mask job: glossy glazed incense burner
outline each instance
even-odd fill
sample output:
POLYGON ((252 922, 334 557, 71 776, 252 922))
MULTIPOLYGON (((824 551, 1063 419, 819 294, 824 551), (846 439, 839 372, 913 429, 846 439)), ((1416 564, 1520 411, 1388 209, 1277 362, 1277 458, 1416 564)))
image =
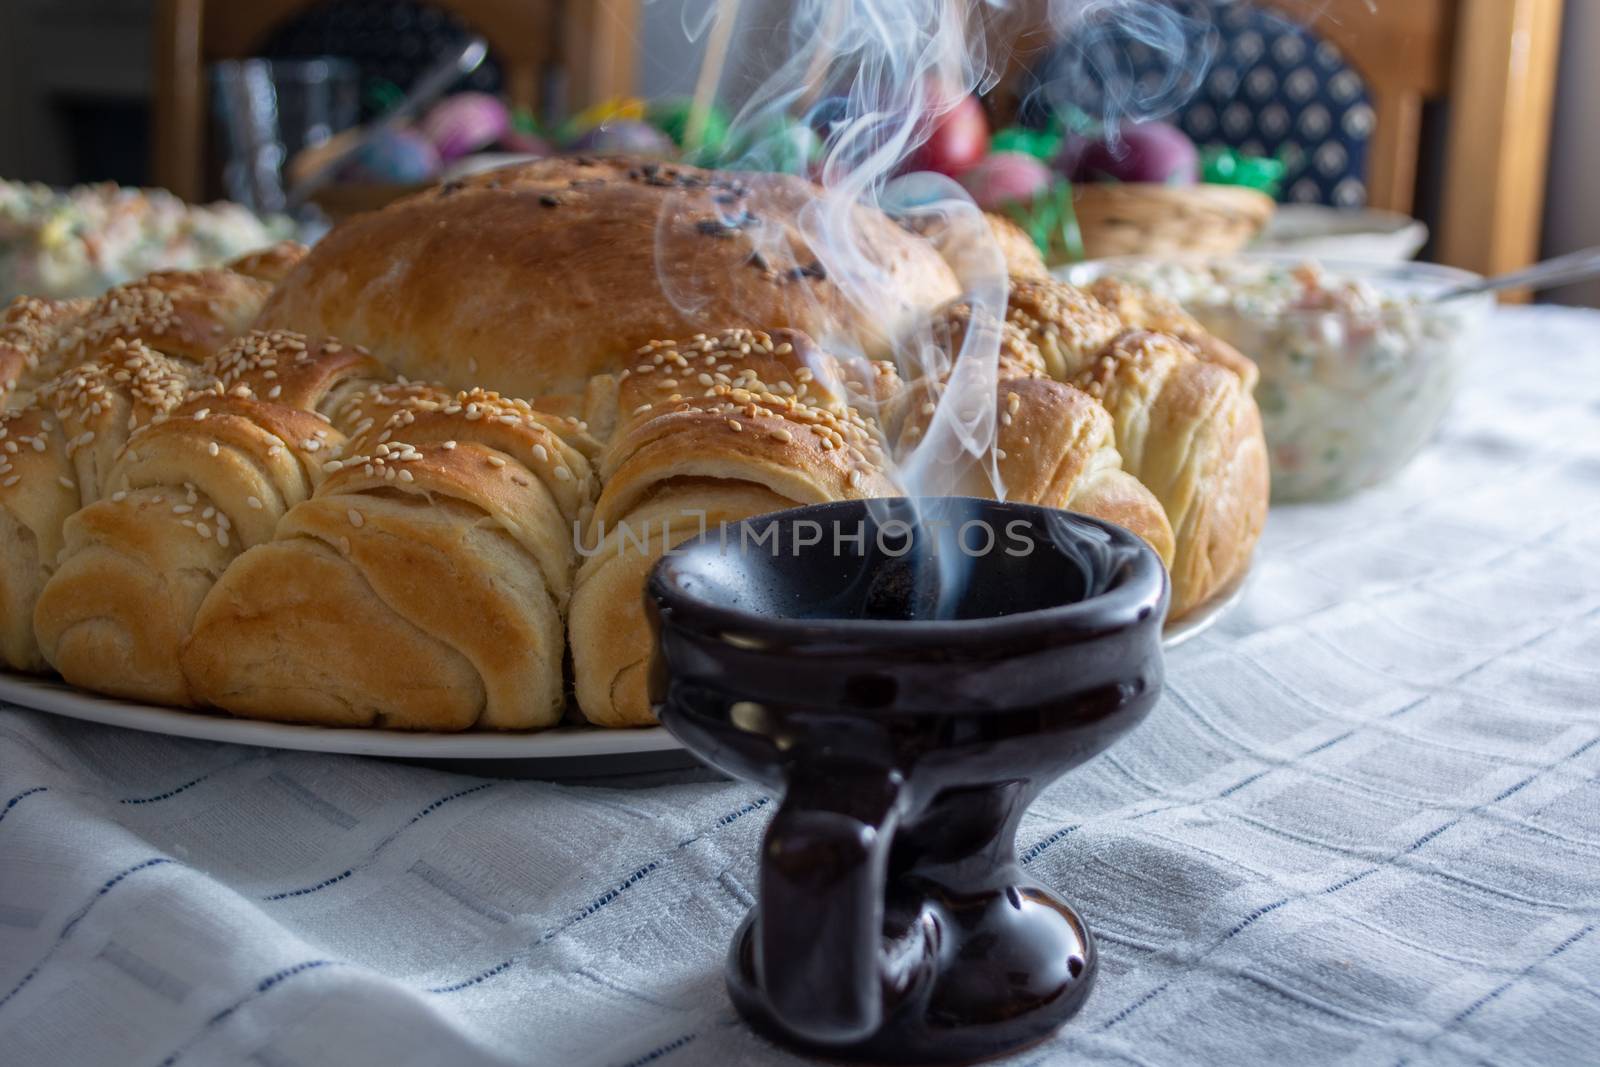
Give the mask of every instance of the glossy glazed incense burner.
POLYGON ((1169 595, 1164 567, 1142 540, 1116 525, 1047 508, 962 498, 828 503, 748 520, 698 538, 659 562, 646 594, 660 635, 651 686, 661 722, 703 760, 733 776, 785 790, 761 851, 759 901, 734 938, 727 966, 728 989, 738 1010, 769 1037, 811 1053, 883 1063, 951 1063, 998 1056, 1044 1039, 1079 1009, 1094 979, 1096 960, 1091 934, 1071 907, 1025 876, 1015 856, 1015 831, 1028 805, 1056 777, 1106 749, 1151 710, 1163 683, 1161 636, 1169 595))

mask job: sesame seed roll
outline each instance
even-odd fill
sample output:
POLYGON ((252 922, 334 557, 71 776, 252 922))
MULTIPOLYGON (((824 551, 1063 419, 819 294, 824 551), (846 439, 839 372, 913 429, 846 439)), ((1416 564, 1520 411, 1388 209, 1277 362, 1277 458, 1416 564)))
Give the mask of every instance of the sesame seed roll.
POLYGON ((640 594, 650 567, 671 545, 726 522, 804 504, 896 494, 877 425, 848 403, 854 393, 837 361, 797 331, 735 330, 646 344, 617 381, 618 424, 600 463, 603 486, 585 541, 587 557, 579 567, 569 623, 578 705, 587 720, 608 727, 652 722, 645 684, 651 637, 640 594))

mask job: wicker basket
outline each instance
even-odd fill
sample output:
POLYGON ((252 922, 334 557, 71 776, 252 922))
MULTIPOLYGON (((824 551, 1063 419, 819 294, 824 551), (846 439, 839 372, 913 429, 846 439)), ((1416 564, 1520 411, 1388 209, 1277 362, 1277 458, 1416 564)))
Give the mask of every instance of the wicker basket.
POLYGON ((1078 184, 1074 191, 1074 207, 1086 255, 1093 259, 1113 256, 1186 253, 1230 254, 1244 247, 1261 231, 1277 207, 1271 197, 1247 187, 1206 184, 1175 186, 1153 183, 1078 184))

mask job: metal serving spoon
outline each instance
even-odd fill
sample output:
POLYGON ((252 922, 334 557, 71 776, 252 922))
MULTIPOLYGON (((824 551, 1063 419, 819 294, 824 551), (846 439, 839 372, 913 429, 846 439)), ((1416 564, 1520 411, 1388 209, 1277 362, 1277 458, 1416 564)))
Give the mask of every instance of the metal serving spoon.
POLYGON ((1433 297, 1431 302, 1439 303, 1487 292, 1520 288, 1539 290, 1583 280, 1600 275, 1600 245, 1538 263, 1521 270, 1483 279, 1447 289, 1433 297))

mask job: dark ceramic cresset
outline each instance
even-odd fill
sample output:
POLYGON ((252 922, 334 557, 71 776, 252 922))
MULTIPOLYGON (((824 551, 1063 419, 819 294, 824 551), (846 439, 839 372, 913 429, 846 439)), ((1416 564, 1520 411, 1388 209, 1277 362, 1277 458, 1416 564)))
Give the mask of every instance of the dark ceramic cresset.
POLYGON ((1137 536, 1106 522, 1034 506, 959 498, 853 501, 800 508, 713 531, 660 561, 646 592, 659 637, 651 685, 661 722, 692 751, 726 773, 786 791, 763 842, 758 903, 734 938, 726 972, 732 1000, 749 1022, 779 1041, 812 1053, 884 1063, 952 1063, 1001 1055, 1044 1039, 1079 1009, 1096 974, 1094 941, 1074 910, 1025 876, 1015 854, 1015 831, 1029 803, 1056 777, 1109 747, 1148 713, 1162 686, 1161 634, 1169 596, 1160 560, 1137 536))

